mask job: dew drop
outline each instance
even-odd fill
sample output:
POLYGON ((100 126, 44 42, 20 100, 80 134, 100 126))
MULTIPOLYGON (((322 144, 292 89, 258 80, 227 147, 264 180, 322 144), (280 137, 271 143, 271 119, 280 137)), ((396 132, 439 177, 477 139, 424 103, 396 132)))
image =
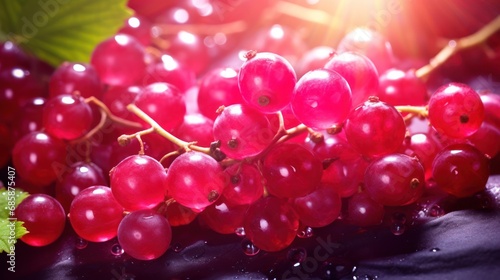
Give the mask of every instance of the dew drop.
POLYGON ((87 247, 88 243, 87 241, 81 238, 77 238, 76 242, 75 243, 75 247, 78 249, 83 249, 87 247))
POLYGON ((184 248, 184 246, 183 246, 179 243, 177 243, 172 246, 173 251, 177 253, 181 252, 184 248))
POLYGON ((112 245, 111 249, 111 253, 115 256, 121 256, 124 252, 123 248, 119 245, 121 244, 115 243, 117 244, 112 245))
POLYGON ((306 259, 307 255, 305 248, 299 247, 297 248, 292 248, 288 251, 287 256, 288 260, 293 263, 293 266, 296 267, 298 266, 306 259))
POLYGON ((253 244, 250 240, 246 239, 245 239, 241 242, 241 246, 242 248, 244 253, 248 256, 253 256, 259 253, 260 251, 260 249, 253 244))
POLYGON ((442 209, 439 205, 435 204, 436 205, 432 205, 428 210, 428 216, 433 217, 439 217, 444 215, 445 214, 444 209, 442 209))
POLYGON ((243 227, 239 227, 235 229, 235 234, 238 236, 242 237, 246 235, 245 230, 243 227))
POLYGON ((314 232, 312 228, 310 227, 306 227, 302 229, 300 229, 297 233, 297 237, 302 238, 309 238, 313 236, 314 234, 314 232))
POLYGON ((366 274, 365 275, 359 276, 353 276, 352 280, 373 280, 378 279, 378 276, 374 276, 366 274))
POLYGON ((432 252, 436 252, 440 251, 440 249, 436 247, 434 248, 432 248, 428 251, 432 252))
POLYGON ((320 268, 323 276, 322 279, 342 279, 347 276, 350 275, 355 272, 357 268, 353 265, 350 263, 348 263, 344 260, 341 260, 337 261, 333 261, 335 262, 327 261, 329 262, 324 262, 320 268))
POLYGON ((393 223, 391 227, 391 231, 394 235, 398 236, 403 234, 405 232, 406 226, 403 224, 397 223, 393 223))

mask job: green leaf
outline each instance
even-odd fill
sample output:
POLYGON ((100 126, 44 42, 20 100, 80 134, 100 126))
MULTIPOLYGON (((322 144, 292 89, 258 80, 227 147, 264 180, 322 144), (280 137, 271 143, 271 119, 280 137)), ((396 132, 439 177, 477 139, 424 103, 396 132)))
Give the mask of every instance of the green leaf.
POLYGON ((16 240, 20 238, 28 232, 23 225, 24 222, 14 220, 10 221, 7 219, 0 219, 0 253, 5 252, 9 253, 16 250, 12 250, 14 245, 18 241, 16 240))
POLYGON ((127 0, 4 0, 0 0, 0 38, 11 40, 18 44, 23 48, 55 67, 64 61, 89 62, 91 54, 97 44, 116 33, 132 13, 126 6, 127 0))
POLYGON ((14 216, 10 213, 18 204, 27 197, 29 196, 29 193, 21 191, 22 190, 11 188, 8 189, 4 188, 0 188, 0 219, 9 219, 7 218, 14 216), (15 203, 15 205, 12 204, 15 203))
POLYGON ((13 216, 15 209, 20 202, 30 195, 29 194, 18 189, 10 188, 0 188, 0 254, 4 251, 8 252, 12 251, 10 247, 14 245, 18 239, 28 232, 23 225, 24 222, 16 220, 13 216))

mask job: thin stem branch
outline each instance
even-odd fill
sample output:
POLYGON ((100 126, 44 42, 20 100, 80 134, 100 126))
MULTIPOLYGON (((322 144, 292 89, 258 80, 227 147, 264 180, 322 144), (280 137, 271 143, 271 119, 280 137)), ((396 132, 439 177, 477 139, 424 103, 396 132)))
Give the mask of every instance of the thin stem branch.
POLYGON ((155 132, 162 136, 174 144, 186 150, 193 150, 205 153, 210 155, 210 148, 206 147, 195 146, 192 142, 187 142, 180 139, 168 132, 164 129, 153 119, 139 108, 133 104, 128 104, 127 109, 149 124, 155 132))
POLYGON ((277 144, 282 143, 307 131, 308 131, 308 127, 303 124, 301 124, 297 126, 289 129, 285 131, 285 135, 283 136, 276 142, 277 144))
POLYGON ((92 95, 91 97, 86 98, 85 101, 87 103, 92 103, 99 107, 101 111, 102 111, 106 114, 107 118, 114 122, 118 124, 135 128, 142 128, 142 125, 136 122, 134 122, 115 116, 104 103, 92 95))
POLYGON ((101 115, 101 118, 98 124, 83 136, 77 139, 71 141, 72 144, 90 140, 96 133, 100 131, 100 130, 105 124, 107 119, 106 116, 107 116, 105 111, 101 109, 100 111, 101 115))
POLYGON ((328 13, 324 11, 305 7, 300 5, 285 1, 279 1, 275 4, 274 8, 278 14, 282 14, 286 15, 306 21, 319 24, 326 25, 330 25, 335 19, 328 13))
POLYGON ((167 159, 172 156, 178 155, 181 153, 178 151, 173 151, 169 153, 168 153, 162 157, 159 161, 161 163, 167 159))
POLYGON ((399 112, 403 113, 408 113, 419 116, 425 118, 429 117, 428 116, 428 110, 427 106, 395 106, 395 107, 399 112))
POLYGON ((500 30, 500 16, 497 16, 496 18, 476 32, 468 36, 458 39, 454 40, 450 40, 446 46, 434 57, 430 60, 429 64, 426 65, 420 68, 415 72, 416 76, 424 80, 426 80, 431 73, 436 69, 443 64, 452 56, 458 52, 476 46, 480 45, 485 43, 487 39, 500 30))
POLYGON ((155 130, 151 127, 152 128, 145 129, 132 134, 124 134, 118 137, 118 142, 121 146, 125 146, 129 144, 130 140, 131 140, 134 138, 138 139, 137 138, 143 135, 146 135, 154 132, 155 130))
POLYGON ((144 155, 145 153, 145 149, 144 144, 141 138, 141 136, 142 135, 138 134, 137 133, 136 138, 138 141, 140 145, 140 148, 139 155, 144 155))

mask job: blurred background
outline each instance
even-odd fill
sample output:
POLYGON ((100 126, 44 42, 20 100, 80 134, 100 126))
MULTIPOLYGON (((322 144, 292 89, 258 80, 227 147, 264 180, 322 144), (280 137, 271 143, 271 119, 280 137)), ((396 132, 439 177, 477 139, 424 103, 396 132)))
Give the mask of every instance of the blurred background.
MULTIPOLYGON (((275 51, 293 60, 297 59, 309 49, 320 46, 326 46, 336 49, 344 37, 355 29, 361 27, 370 29, 388 39, 391 64, 385 67, 415 68, 424 64, 452 39, 470 35, 500 14, 500 1, 492 0, 445 0, 441 1, 423 0, 377 0, 373 1, 361 0, 194 0, 173 1, 130 0, 129 5, 138 15, 153 25, 153 42, 160 46, 168 52, 187 52, 187 47, 182 51, 177 50, 173 38, 181 31, 196 33, 207 50, 192 51, 199 63, 210 58, 203 57, 208 54, 211 59, 222 57, 232 51, 240 49, 256 49, 260 51, 275 51), (171 28, 177 24, 179 28, 171 28), (155 25, 164 27, 158 29, 155 25)), ((479 75, 484 75, 495 81, 500 81, 500 36, 497 32, 485 45, 462 52, 452 58, 439 73, 451 80, 467 82, 479 75), (457 65, 461 65, 460 70, 455 69, 457 65)), ((370 40, 368 34, 357 34, 366 40, 370 40)))

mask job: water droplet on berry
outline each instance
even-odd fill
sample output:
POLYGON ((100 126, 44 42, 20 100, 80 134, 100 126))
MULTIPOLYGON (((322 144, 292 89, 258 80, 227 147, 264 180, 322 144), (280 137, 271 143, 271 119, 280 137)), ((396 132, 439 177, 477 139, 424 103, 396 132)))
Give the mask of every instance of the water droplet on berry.
POLYGON ((428 251, 432 252, 436 252, 440 251, 440 249, 436 247, 434 248, 432 248, 428 251))
POLYGON ((112 245, 111 249, 111 253, 115 256, 121 256, 124 252, 123 248, 117 243, 113 245, 112 245))
POLYGON ((433 217, 439 217, 444 215, 445 214, 444 209, 443 209, 438 205, 434 204, 436 205, 432 205, 428 210, 428 216, 433 217))
POLYGON ((398 236, 403 234, 405 232, 406 226, 403 224, 398 223, 394 223, 391 227, 391 231, 394 235, 398 236))
POLYGON ((308 238, 313 236, 314 234, 314 232, 312 228, 310 227, 306 227, 303 229, 298 231, 297 233, 297 237, 302 238, 308 238))
POLYGON ((374 276, 366 274, 365 275, 359 276, 353 276, 353 280, 373 280, 378 279, 378 276, 374 276))
POLYGON ((350 263, 346 262, 344 261, 346 260, 340 260, 335 262, 327 261, 329 262, 324 262, 320 268, 324 277, 322 278, 325 279, 340 279, 345 277, 355 272, 357 268, 350 263))
POLYGON ((245 236, 246 235, 245 230, 243 227, 239 227, 235 229, 235 234, 241 237, 245 236))
POLYGON ((292 248, 288 251, 287 256, 288 259, 293 265, 295 267, 299 266, 306 258, 307 257, 307 253, 305 249, 301 247, 297 248, 292 248))
POLYGON ((174 252, 178 253, 184 249, 184 245, 183 247, 180 243, 177 243, 173 245, 172 248, 174 252))
POLYGON ((81 238, 77 238, 76 242, 75 243, 75 247, 78 249, 83 249, 87 247, 88 243, 87 241, 81 238))
POLYGON ((253 244, 250 240, 246 239, 244 239, 241 243, 242 248, 244 253, 248 256, 253 256, 259 253, 260 251, 260 249, 253 244))

